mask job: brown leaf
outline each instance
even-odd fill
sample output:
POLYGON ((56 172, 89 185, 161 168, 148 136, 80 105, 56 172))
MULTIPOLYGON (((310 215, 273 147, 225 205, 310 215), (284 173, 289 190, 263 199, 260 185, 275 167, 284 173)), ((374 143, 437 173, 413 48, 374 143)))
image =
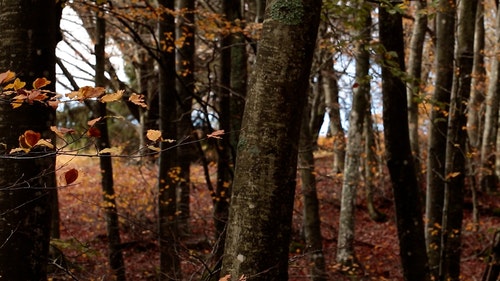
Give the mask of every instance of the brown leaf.
POLYGON ((161 140, 162 136, 162 135, 161 131, 157 130, 148 130, 146 136, 149 140, 154 141, 156 141, 161 140))
POLYGON ((124 91, 122 90, 120 90, 115 93, 109 94, 104 95, 100 100, 102 103, 113 102, 121 99, 123 95, 124 91))
POLYGON ((129 97, 129 101, 133 103, 142 107, 147 108, 147 104, 144 101, 144 95, 141 95, 134 93, 129 97))
POLYGON ((64 178, 66 182, 67 186, 68 185, 74 182, 78 177, 78 170, 77 170, 74 168, 72 168, 64 173, 64 178))
POLYGON ((87 125, 92 127, 93 126, 102 119, 102 117, 98 117, 98 118, 93 119, 87 122, 87 125))
POLYGON ((52 82, 45 78, 37 78, 33 83, 33 89, 39 89, 44 87, 45 86, 50 84, 52 82))
POLYGON ((24 132, 24 134, 19 137, 19 144, 21 148, 30 148, 36 145, 41 138, 41 134, 33 131, 32 130, 28 130, 24 132))
POLYGON ((101 137, 101 133, 100 130, 95 127, 90 127, 87 132, 87 135, 91 137, 99 138, 101 137))
POLYGON ((15 73, 11 71, 5 71, 7 72, 0 73, 0 84, 2 84, 6 82, 8 82, 14 79, 15 77, 15 73))
POLYGON ((224 130, 217 130, 207 135, 207 138, 212 138, 219 139, 223 138, 220 136, 224 135, 224 130))

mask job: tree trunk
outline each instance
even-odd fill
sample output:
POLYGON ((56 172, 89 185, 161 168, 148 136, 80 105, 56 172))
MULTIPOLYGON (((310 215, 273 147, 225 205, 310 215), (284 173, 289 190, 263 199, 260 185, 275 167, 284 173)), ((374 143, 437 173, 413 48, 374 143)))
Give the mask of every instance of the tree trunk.
MULTIPOLYGON (((178 247, 177 202, 176 193, 180 172, 177 156, 177 150, 174 146, 174 143, 167 140, 177 140, 177 129, 176 125, 177 115, 177 103, 175 87, 175 53, 168 47, 174 47, 173 36, 167 37, 168 34, 175 34, 175 28, 174 17, 168 11, 160 15, 158 32, 162 46, 165 46, 160 55, 159 94, 160 132, 161 130, 164 141, 160 143, 158 186, 159 190, 158 206, 159 214, 159 236, 160 258, 160 280, 181 280, 180 262, 179 258, 178 247)), ((169 10, 174 10, 174 1, 164 0, 159 0, 160 7, 169 10)))
POLYGON ((410 132, 410 139, 412 151, 415 161, 415 166, 419 182, 423 181, 423 173, 421 172, 420 153, 419 130, 419 107, 420 101, 423 97, 421 91, 423 88, 422 64, 423 48, 427 26, 427 14, 424 12, 427 5, 425 0, 419 0, 414 2, 415 12, 415 21, 413 27, 413 31, 410 44, 410 50, 408 62, 408 73, 411 77, 411 81, 408 85, 407 91, 408 99, 409 126, 410 132))
POLYGON ((222 271, 222 276, 230 274, 233 281, 244 275, 250 280, 288 280, 288 252, 294 196, 299 133, 304 104, 306 103, 308 81, 318 26, 321 2, 317 0, 288 2, 283 0, 269 1, 258 50, 257 59, 245 109, 237 156, 236 167, 222 271))
POLYGON ((358 39, 356 43, 356 80, 353 86, 353 98, 349 121, 348 138, 343 182, 342 187, 340 216, 339 221, 337 262, 349 267, 349 271, 359 267, 355 258, 353 242, 354 242, 355 207, 356 191, 361 182, 360 177, 361 155, 363 151, 362 139, 363 131, 363 125, 368 103, 367 100, 370 90, 370 78, 369 74, 370 64, 370 56, 367 47, 370 41, 371 9, 361 1, 358 5, 359 25, 359 29, 356 35, 358 39))
MULTIPOLYGON (((55 164, 55 151, 42 147, 25 154, 8 154, 11 149, 19 147, 19 137, 27 130, 32 130, 41 134, 42 138, 55 140, 50 128, 55 122, 55 110, 45 104, 35 103, 31 105, 25 104, 14 110, 8 101, 0 104, 0 114, 2 118, 0 125, 0 143, 4 144, 0 151, 2 158, 0 162, 0 251, 0 275, 3 280, 30 281, 46 280, 52 209, 56 195, 55 164)), ((2 72, 9 69, 20 74, 17 76, 29 86, 37 78, 44 77, 53 82, 43 89, 55 91, 55 47, 60 38, 59 25, 61 6, 54 1, 36 1, 10 0, 0 3, 0 27, 2 34, 0 45, 4 51, 0 55, 0 68, 2 72)))
MULTIPOLYGON (((112 159, 109 153, 104 153, 99 156, 100 163, 101 181, 102 185, 106 224, 108 239, 108 253, 110 265, 115 275, 116 281, 121 281, 126 280, 125 273, 125 269, 123 257, 121 249, 121 241, 119 229, 119 224, 117 208, 115 196, 113 176, 112 159)), ((106 32, 106 24, 105 19, 99 16, 100 11, 98 11, 96 16, 95 35, 96 44, 95 45, 95 57, 96 61, 95 68, 95 84, 100 87, 104 86, 106 80, 105 75, 105 65, 106 61, 105 54, 106 32)), ((107 117, 106 104, 96 101, 93 107, 94 118, 100 117, 104 119, 97 123, 96 127, 100 132, 100 137, 96 139, 96 144, 99 151, 106 148, 110 148, 110 143, 106 115, 107 117)))
POLYGON ((447 133, 447 118, 449 110, 450 95, 453 81, 454 47, 450 42, 454 42, 455 20, 455 4, 454 0, 440 0, 436 21, 437 24, 436 29, 436 83, 433 99, 433 108, 431 112, 427 170, 426 218, 425 230, 427 251, 428 254, 431 277, 438 278, 439 274, 439 269, 441 246, 442 215, 444 198, 444 188, 447 133))
MULTIPOLYGON (((178 128, 178 138, 184 142, 189 142, 194 140, 193 135, 193 127, 191 118, 192 106, 192 102, 195 88, 194 71, 194 55, 195 51, 194 28, 194 0, 176 0, 176 6, 177 10, 186 12, 177 15, 176 38, 179 41, 184 43, 176 49, 176 69, 177 75, 176 88, 180 101, 179 109, 180 122, 178 128)), ((188 222, 190 215, 190 165, 197 147, 193 144, 182 145, 178 148, 181 179, 178 188, 178 207, 179 231, 181 235, 186 235, 190 232, 188 222)))
POLYGON ((298 166, 302 183, 302 188, 304 209, 303 212, 304 232, 306 243, 306 247, 305 254, 309 257, 310 265, 310 270, 311 280, 316 281, 326 281, 327 277, 325 265, 325 259, 323 253, 321 229, 320 230, 321 222, 319 214, 319 202, 317 197, 315 173, 314 172, 314 165, 313 146, 309 123, 310 110, 305 110, 303 116, 300 135, 298 158, 298 166))
POLYGON ((329 59, 325 64, 324 68, 321 72, 322 79, 325 96, 325 102, 328 108, 328 113, 330 120, 330 129, 333 139, 334 160, 333 161, 333 173, 338 174, 343 173, 345 164, 346 143, 344 130, 342 126, 340 114, 338 79, 333 69, 333 60, 329 59))
POLYGON ((395 204, 397 229, 400 247, 400 255, 402 262, 404 280, 413 281, 422 281, 429 280, 428 260, 425 250, 425 243, 418 185, 412 158, 409 136, 406 89, 401 76, 404 70, 404 47, 402 21, 401 13, 391 13, 387 10, 393 7, 379 7, 380 40, 386 51, 384 58, 393 60, 382 64, 383 119, 387 164, 392 182, 395 204))
POLYGON ((497 32, 495 48, 495 55, 497 59, 492 59, 491 64, 490 77, 486 100, 486 108, 484 129, 482 138, 481 157, 480 180, 480 184, 482 189, 489 192, 496 190, 498 179, 495 173, 496 149, 496 143, 498 127, 499 111, 499 107, 500 98, 498 97, 500 73, 500 64, 498 60, 498 54, 500 53, 500 16, 499 18, 500 13, 497 12, 497 17, 496 28, 497 32))

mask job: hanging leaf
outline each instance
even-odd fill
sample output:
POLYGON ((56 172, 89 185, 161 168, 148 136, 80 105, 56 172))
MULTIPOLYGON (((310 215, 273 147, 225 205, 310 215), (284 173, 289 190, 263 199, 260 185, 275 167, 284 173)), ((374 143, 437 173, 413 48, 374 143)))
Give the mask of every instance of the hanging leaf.
POLYGON ((64 178, 67 186, 68 185, 72 183, 75 182, 78 177, 78 170, 77 170, 74 168, 72 168, 64 173, 64 178))
POLYGON ((141 95, 134 93, 129 97, 129 101, 133 103, 142 107, 146 108, 148 107, 146 103, 144 101, 144 95, 141 95))
POLYGON ((99 138, 101 137, 101 133, 100 130, 95 127, 92 127, 88 129, 87 134, 88 136, 92 137, 99 138))
POLYGON ((157 130, 148 130, 146 136, 149 140, 153 141, 157 141, 161 140, 162 136, 161 131, 157 130))
POLYGON ((114 147, 110 148, 105 148, 99 151, 99 154, 105 154, 116 155, 120 155, 122 151, 122 148, 120 147, 114 147))
POLYGON ((102 119, 102 117, 98 117, 98 118, 93 119, 87 122, 87 125, 91 127, 93 126, 102 119))
POLYGON ((81 101, 86 99, 95 98, 99 97, 104 94, 105 90, 105 88, 101 87, 97 87, 85 86, 76 91, 74 91, 66 95, 68 98, 81 101))
POLYGON ((41 134, 31 130, 28 130, 24 132, 24 134, 19 137, 19 144, 21 148, 30 148, 36 145, 41 138, 41 134))
POLYGON ((25 87, 26 83, 21 81, 19 78, 16 78, 14 82, 5 86, 4 89, 7 90, 12 89, 16 90, 16 91, 25 87))
POLYGON ((11 71, 5 71, 7 72, 0 73, 0 84, 2 84, 10 81, 14 79, 15 77, 15 73, 11 71))
POLYGON ((124 91, 122 90, 120 90, 115 93, 109 94, 104 95, 100 100, 102 103, 113 102, 121 99, 123 95, 124 91))
POLYGON ((55 126, 51 126, 50 129, 59 137, 63 139, 65 134, 70 134, 75 132, 75 130, 74 129, 62 128, 58 128, 55 126))
POLYGON ((44 146, 48 148, 53 149, 54 147, 54 145, 49 141, 51 140, 41 139, 34 145, 37 146, 44 146))
POLYGON ((157 152, 161 152, 161 149, 160 148, 155 146, 150 145, 146 147, 149 149, 157 152))
POLYGON ((217 130, 207 135, 207 138, 209 138, 222 139, 222 137, 220 136, 224 135, 224 130, 217 130))
POLYGON ((39 89, 44 87, 45 86, 49 85, 52 82, 45 78, 37 78, 33 83, 33 89, 39 89))

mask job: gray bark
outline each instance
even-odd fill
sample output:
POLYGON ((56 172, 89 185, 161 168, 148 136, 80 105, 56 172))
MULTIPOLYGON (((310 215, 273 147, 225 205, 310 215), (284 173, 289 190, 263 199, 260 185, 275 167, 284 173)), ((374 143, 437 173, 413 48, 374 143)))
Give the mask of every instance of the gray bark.
POLYGON ((302 115, 307 96, 308 81, 318 26, 321 3, 317 0, 293 1, 275 0, 269 2, 264 23, 255 66, 250 85, 238 147, 235 176, 232 195, 222 271, 222 276, 231 275, 231 280, 236 280, 244 275, 250 280, 288 280, 288 252, 294 196, 299 134, 302 115))

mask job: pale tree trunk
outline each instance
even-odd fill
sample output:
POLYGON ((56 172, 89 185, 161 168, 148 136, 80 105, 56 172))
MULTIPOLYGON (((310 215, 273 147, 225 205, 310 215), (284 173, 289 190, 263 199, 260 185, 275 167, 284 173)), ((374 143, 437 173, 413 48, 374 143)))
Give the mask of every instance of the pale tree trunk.
POLYGON ((448 130, 448 138, 445 173, 446 177, 445 194, 443 207, 442 238, 442 249, 440 265, 440 280, 455 281, 460 280, 461 238, 463 213, 464 183, 466 172, 466 145, 467 133, 466 129, 467 121, 467 104, 469 100, 471 85, 471 76, 473 64, 474 42, 474 23, 477 4, 477 0, 461 0, 458 4, 457 45, 455 71, 456 75, 454 81, 453 90, 451 99, 448 130))
POLYGON ((419 0, 414 2, 415 12, 415 19, 413 27, 413 31, 410 44, 410 50, 408 62, 408 73, 411 79, 407 86, 409 122, 411 149, 415 160, 415 166, 419 182, 423 181, 423 174, 421 171, 419 133, 419 108, 420 100, 422 100, 423 79, 422 72, 422 66, 423 48, 427 26, 427 14, 424 12, 427 5, 425 0, 419 0))
POLYGON ((367 100, 370 90, 370 82, 369 71, 370 67, 369 54, 367 47, 370 41, 370 37, 371 13, 370 6, 361 2, 358 6, 358 11, 359 29, 355 37, 359 37, 356 43, 356 80, 353 86, 353 100, 349 120, 348 139, 346 151, 346 156, 342 188, 337 250, 336 260, 352 270, 358 268, 353 246, 354 238, 356 188, 361 184, 360 177, 361 155, 363 151, 362 139, 364 118, 366 113, 366 109, 368 104, 367 100))
POLYGON ((333 140, 333 148, 334 152, 333 165, 333 174, 339 174, 344 172, 346 147, 345 133, 341 123, 340 110, 339 96, 338 79, 333 68, 333 60, 329 59, 325 64, 325 66, 321 72, 323 90, 325 94, 325 102, 328 109, 328 113, 330 121, 330 129, 333 140))
POLYGON ((250 85, 238 148, 235 176, 232 194, 222 271, 222 276, 231 275, 231 280, 236 280, 244 274, 250 280, 288 280, 288 254, 295 189, 299 133, 303 109, 307 99, 307 90, 312 59, 319 21, 321 2, 317 0, 294 2, 301 5, 291 5, 287 0, 269 1, 258 50, 256 63, 250 85))
MULTIPOLYGON (((106 226, 108 238, 108 253, 110 265, 115 275, 116 281, 121 281, 126 280, 125 275, 125 269, 123 257, 121 249, 121 240, 119 230, 119 224, 117 206, 116 204, 113 177, 112 159, 109 153, 102 153, 99 158, 100 162, 101 182, 103 193, 103 200, 105 204, 105 212, 106 226)), ((95 68, 95 84, 99 87, 103 87, 105 83, 105 64, 106 60, 105 55, 106 29, 106 24, 105 19, 99 16, 99 10, 96 17, 95 32, 95 57, 96 61, 95 68)), ((106 115, 107 115, 106 104, 95 100, 92 110, 95 118, 104 118, 96 124, 96 128, 100 131, 100 137, 96 139, 96 145, 99 151, 110 147, 110 143, 106 115)))
MULTIPOLYGON (((47 280, 47 270, 52 211, 56 202, 55 151, 47 148, 36 148, 32 152, 24 154, 9 154, 10 150, 19 147, 19 137, 27 130, 32 130, 41 134, 41 138, 54 140, 54 136, 49 127, 55 123, 55 110, 43 103, 25 104, 14 110, 9 102, 3 102, 0 106, 0 114, 2 118, 0 125, 0 143, 4 144, 0 150, 2 157, 0 165, 0 275, 2 280, 30 281, 47 280)), ((61 6, 54 1, 34 1, 15 0, 2 2, 0 12, 0 27, 2 34, 0 45, 4 51, 0 55, 0 70, 5 71, 9 70, 19 73, 18 77, 29 85, 37 78, 45 77, 52 83, 43 89, 55 91, 55 47, 60 38, 59 25, 61 6)))
MULTIPOLYGON (((178 106, 180 121, 178 128, 178 138, 183 142, 190 142, 194 140, 193 135, 193 127, 191 119, 192 103, 195 88, 194 73, 194 54, 195 50, 194 29, 194 0, 176 0, 176 8, 181 11, 187 11, 177 16, 176 35, 177 40, 184 43, 176 49, 176 70, 177 74, 176 85, 176 90, 181 104, 178 106)), ((178 186, 177 206, 179 214, 179 229, 180 235, 186 235, 190 232, 188 222, 190 215, 190 168, 193 152, 198 148, 193 144, 188 145, 181 145, 178 149, 179 156, 180 176, 181 179, 178 186)))
POLYGON ((453 80, 453 74, 454 44, 450 43, 455 41, 454 33, 455 29, 455 2, 452 0, 440 0, 436 20, 436 55, 435 68, 436 74, 435 89, 432 101, 433 108, 431 112, 429 134, 429 141, 427 167, 426 219, 425 230, 427 251, 429 259, 429 264, 431 277, 437 278, 439 274, 439 266, 441 247, 442 211, 443 211, 445 175, 444 174, 446 155, 447 127, 447 118, 449 111, 450 96, 453 80))
POLYGON ((472 75, 472 85, 471 96, 468 111, 468 136, 469 142, 472 148, 473 152, 477 153, 480 149, 483 129, 484 115, 484 102, 486 95, 486 71, 484 63, 485 34, 484 17, 484 1, 477 1, 476 22, 475 20, 474 61, 472 75))
MULTIPOLYGON (((178 248, 177 202, 176 193, 180 171, 177 156, 177 150, 170 141, 161 141, 160 146, 158 184, 159 193, 158 198, 159 224, 160 275, 160 280, 181 280, 180 262, 178 248)), ((158 25, 159 39, 166 48, 160 52, 159 91, 159 105, 160 121, 159 126, 164 140, 177 140, 177 128, 176 124, 177 116, 177 106, 175 86, 175 53, 167 50, 169 46, 174 46, 173 38, 165 37, 169 34, 175 34, 175 29, 174 16, 165 11, 160 17, 158 25)), ((162 8, 174 10, 174 1, 164 0, 160 0, 158 4, 162 8)))
POLYGON ((402 16, 398 13, 389 13, 384 6, 379 6, 380 34, 380 40, 388 53, 382 55, 387 59, 391 59, 392 63, 382 63, 383 120, 387 163, 393 188, 396 216, 396 220, 404 280, 411 281, 423 281, 430 280, 429 275, 428 262, 425 247, 424 231, 419 196, 419 189, 410 146, 408 120, 406 88, 401 76, 398 76, 405 70, 404 57, 404 46, 402 22, 402 16), (390 54, 395 54, 392 58, 390 54))
POLYGON ((491 65, 489 85, 486 98, 486 108, 484 129, 482 138, 481 155, 480 184, 482 189, 489 192, 495 190, 498 179, 495 173, 496 149, 496 143, 498 127, 499 107, 500 98, 498 96, 499 87, 500 67, 499 59, 500 49, 500 13, 497 12, 497 19, 496 32, 497 30, 495 49, 495 59, 492 59, 491 65))
POLYGON ((311 141, 312 138, 309 125, 310 108, 307 108, 304 112, 301 127, 298 157, 298 167, 300 174, 302 185, 303 200, 304 208, 303 212, 304 232, 306 243, 306 247, 305 252, 310 262, 310 270, 311 280, 316 281, 326 281, 328 277, 325 270, 325 258, 323 254, 323 242, 321 232, 321 222, 319 214, 319 201, 317 196, 315 175, 314 168, 313 144, 311 141))

